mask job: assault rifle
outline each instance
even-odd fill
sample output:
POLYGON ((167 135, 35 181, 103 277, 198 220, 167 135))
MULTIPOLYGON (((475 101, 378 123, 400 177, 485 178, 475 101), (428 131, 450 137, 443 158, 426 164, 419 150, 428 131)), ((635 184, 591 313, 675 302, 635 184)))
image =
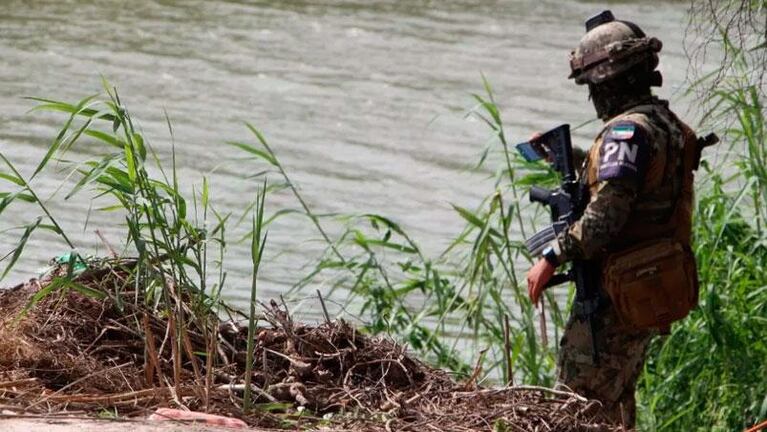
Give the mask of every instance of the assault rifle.
MULTIPOLYGON (((516 146, 518 150, 527 161, 546 159, 561 176, 561 183, 558 188, 551 190, 533 185, 529 192, 530 200, 548 206, 551 214, 552 224, 533 235, 526 242, 526 247, 533 257, 540 256, 543 250, 557 235, 579 219, 582 215, 589 200, 589 190, 578 181, 574 165, 569 124, 563 124, 529 141, 516 146)), ((596 330, 594 316, 600 303, 599 284, 600 278, 599 267, 591 260, 574 260, 568 271, 556 275, 547 283, 547 287, 558 285, 570 281, 575 283, 576 293, 572 311, 578 319, 586 320, 590 330, 592 341, 592 357, 595 364, 599 361, 596 337, 596 330)))

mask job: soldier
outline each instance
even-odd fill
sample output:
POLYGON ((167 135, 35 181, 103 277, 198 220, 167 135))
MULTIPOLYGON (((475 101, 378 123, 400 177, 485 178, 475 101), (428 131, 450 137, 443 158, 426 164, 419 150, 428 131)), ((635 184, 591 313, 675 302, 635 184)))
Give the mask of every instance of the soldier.
POLYGON ((557 266, 574 259, 595 260, 605 276, 607 262, 618 254, 639 252, 630 259, 658 252, 657 241, 673 239, 676 250, 684 250, 681 261, 659 261, 662 275, 640 281, 646 286, 633 284, 629 293, 625 279, 609 293, 600 285, 600 304, 596 317, 597 362, 592 357, 592 337, 587 323, 573 314, 568 321, 560 346, 558 362, 559 382, 571 390, 602 403, 604 415, 614 422, 632 428, 635 422, 635 385, 644 361, 646 348, 654 335, 668 330, 670 322, 686 314, 697 300, 697 282, 690 250, 691 212, 693 200, 692 185, 694 133, 669 110, 668 103, 653 96, 650 87, 661 85, 662 78, 656 70, 661 43, 658 39, 649 37, 634 23, 615 20, 609 10, 587 21, 587 32, 570 56, 571 77, 579 85, 586 84, 597 115, 605 124, 585 158, 580 173, 580 180, 590 190, 590 200, 581 218, 557 236, 527 275, 530 299, 536 304, 557 266), (663 304, 665 297, 689 299, 689 305, 663 304), (683 308, 669 319, 668 308, 683 308), (621 308, 615 307, 616 296, 622 296, 621 308), (660 292, 655 297, 647 299, 648 292, 660 292), (632 303, 632 295, 645 297, 632 303))

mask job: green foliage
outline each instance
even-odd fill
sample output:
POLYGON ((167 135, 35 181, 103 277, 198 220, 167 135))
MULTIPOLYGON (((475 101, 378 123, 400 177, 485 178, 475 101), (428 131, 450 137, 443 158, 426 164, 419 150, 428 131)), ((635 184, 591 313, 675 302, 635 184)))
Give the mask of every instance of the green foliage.
MULTIPOLYGON (((247 125, 258 141, 254 144, 236 142, 231 144, 267 166, 276 168, 326 245, 327 250, 307 276, 294 286, 290 293, 297 293, 321 278, 333 280, 331 292, 340 289, 348 293, 345 308, 351 304, 359 305, 358 312, 370 322, 364 327, 368 332, 392 335, 435 364, 462 374, 470 374, 471 365, 481 352, 488 350, 480 362, 485 375, 507 382, 511 380, 507 365, 510 356, 515 378, 537 384, 552 385, 554 376, 554 349, 540 342, 535 330, 536 312, 526 295, 525 282, 518 274, 517 264, 529 261, 522 242, 526 234, 534 230, 535 220, 523 216, 522 194, 533 181, 556 182, 555 174, 543 165, 526 163, 509 148, 501 116, 488 83, 484 81, 485 95, 472 95, 478 104, 471 113, 490 126, 495 138, 484 151, 479 166, 500 161, 495 170, 495 189, 475 210, 453 205, 457 215, 466 221, 466 226, 442 253, 434 257, 427 256, 401 226, 391 219, 377 214, 348 215, 340 217, 347 229, 333 241, 323 226, 324 219, 311 210, 262 134, 252 126, 247 125), (503 324, 507 316, 511 322, 509 352, 505 352, 503 324), (471 349, 466 351, 467 340, 471 349)), ((557 333, 565 320, 556 302, 550 301, 551 313, 557 333)))
MULTIPOLYGON (((57 276, 30 300, 20 316, 48 296, 62 295, 71 290, 92 298, 110 296, 118 308, 128 308, 124 298, 131 298, 156 310, 159 315, 171 317, 174 327, 174 352, 181 353, 184 349, 183 341, 188 331, 194 331, 210 340, 217 330, 217 312, 224 308, 218 297, 226 276, 223 268, 226 216, 212 210, 207 179, 203 178, 201 194, 193 193, 191 204, 180 190, 175 161, 175 147, 172 148, 170 170, 166 169, 142 134, 138 131, 115 89, 104 82, 105 97, 91 96, 73 104, 45 99, 33 99, 41 103, 33 109, 69 114, 67 119, 28 181, 4 155, 0 155, 7 168, 0 175, 14 190, 2 193, 1 211, 11 205, 33 205, 43 212, 24 228, 20 241, 10 253, 3 275, 9 272, 22 254, 24 246, 39 229, 46 229, 59 235, 72 248, 67 262, 58 262, 67 268, 67 275, 57 276), (94 260, 83 257, 34 190, 32 183, 50 169, 53 163, 68 170, 75 183, 63 199, 88 191, 98 210, 120 214, 117 218, 125 221, 125 236, 122 253, 135 258, 94 260), (75 272, 86 267, 102 269, 116 266, 129 275, 123 285, 103 289, 84 286, 77 281, 75 272), (66 157, 69 151, 87 141, 92 159, 72 161, 66 157), (209 267, 218 267, 218 275, 209 275, 209 267), (217 259, 208 259, 209 252, 218 252, 217 259), (136 293, 127 297, 121 293, 136 293), (210 287, 209 279, 216 281, 210 287)), ((168 121, 171 138, 173 133, 168 121)))
MULTIPOLYGON (((175 163, 175 146, 172 152, 171 169, 168 173, 142 135, 137 131, 127 110, 122 104, 116 91, 105 82, 106 99, 90 96, 75 104, 35 98, 40 104, 33 109, 69 113, 69 116, 36 169, 32 178, 43 172, 53 160, 70 169, 77 180, 64 199, 68 199, 84 190, 91 190, 93 201, 98 201, 100 210, 112 212, 121 211, 127 228, 124 250, 133 251, 138 255, 136 283, 141 286, 158 288, 162 295, 168 295, 167 277, 175 281, 176 295, 180 295, 182 289, 206 294, 207 255, 209 244, 223 246, 224 225, 228 217, 215 214, 217 222, 210 231, 204 229, 211 212, 207 179, 203 179, 199 207, 195 193, 192 212, 180 189, 175 163), (77 162, 64 161, 65 154, 82 141, 83 137, 90 137, 96 158, 77 162), (151 170, 158 172, 160 176, 152 176, 151 170)), ((71 247, 75 247, 12 164, 2 156, 12 173, 3 173, 2 177, 22 187, 21 192, 28 191, 35 203, 39 204, 52 224, 52 229, 63 237, 71 247)), ((214 305, 207 296, 201 296, 199 306, 204 307, 214 305)), ((209 293, 216 297, 224 275, 209 293)), ((21 240, 27 239, 35 226, 29 226, 21 240)), ((155 292, 147 292, 146 301, 153 301, 155 292)), ((9 271, 15 262, 13 258, 4 272, 9 271)))
POLYGON ((251 242, 251 261, 253 269, 248 319, 248 333, 246 353, 245 386, 243 401, 243 410, 248 413, 251 408, 251 391, 252 370, 254 362, 256 320, 257 284, 259 271, 267 238, 266 231, 262 236, 262 231, 264 227, 264 209, 266 197, 267 184, 264 182, 263 186, 260 190, 255 203, 255 209, 252 219, 251 242))
MULTIPOLYGON (((670 335, 653 343, 639 387, 641 429, 649 431, 724 431, 743 430, 767 418, 767 339, 767 232, 765 226, 767 191, 765 117, 763 96, 755 84, 751 84, 744 57, 735 56, 740 62, 735 74, 724 79, 717 75, 717 88, 707 96, 712 110, 706 115, 706 123, 724 131, 730 157, 712 167, 705 163, 702 184, 706 185, 699 200, 694 225, 695 250, 699 265, 700 287, 700 305, 687 318, 674 326, 670 335)), ((732 53, 735 49, 725 37, 724 44, 732 53)))
MULTIPOLYGON (((256 210, 256 222, 247 238, 253 239, 254 275, 250 316, 255 315, 255 279, 263 248, 261 229, 282 215, 301 214, 309 220, 328 247, 312 269, 290 292, 295 295, 320 278, 333 280, 330 296, 334 290, 345 290, 347 302, 368 320, 367 332, 391 334, 436 364, 468 376, 479 352, 488 351, 482 358, 483 377, 510 381, 512 377, 537 384, 553 384, 554 348, 541 343, 534 329, 537 318, 516 267, 529 259, 522 244, 525 234, 535 229, 535 220, 523 217, 522 188, 534 181, 556 181, 552 172, 542 165, 526 163, 509 149, 501 117, 490 86, 485 80, 485 95, 473 95, 479 105, 470 113, 490 125, 495 138, 484 152, 480 166, 496 163, 495 188, 475 210, 453 205, 458 217, 466 220, 466 226, 440 255, 429 257, 397 222, 382 215, 368 214, 337 216, 347 228, 333 239, 324 226, 327 216, 314 213, 261 132, 247 123, 256 143, 230 142, 264 170, 250 178, 257 180, 276 173, 280 178, 262 186, 260 198, 245 210, 256 210), (283 189, 292 192, 300 209, 280 209, 267 218, 263 206, 266 194, 283 189), (504 322, 511 321, 507 350, 504 346, 504 322)), ((123 252, 138 255, 134 283, 147 288, 144 301, 173 309, 173 300, 192 295, 197 309, 212 310, 227 276, 222 262, 228 216, 213 212, 207 178, 190 202, 179 189, 173 148, 170 169, 166 170, 144 136, 138 132, 115 90, 105 84, 106 98, 91 96, 73 104, 46 99, 34 99, 41 103, 34 109, 67 113, 67 118, 34 173, 33 179, 45 172, 53 160, 72 170, 74 182, 64 199, 88 190, 101 210, 122 213, 127 228, 123 252), (85 139, 92 143, 92 159, 67 163, 63 157, 85 139), (209 258, 209 246, 217 248, 219 260, 209 258), (213 230, 205 229, 212 214, 216 219, 213 230), (218 276, 209 271, 209 265, 217 266, 218 276)), ((33 230, 46 227, 65 235, 12 164, 6 161, 11 170, 1 177, 17 189, 5 194, 5 206, 18 199, 38 204, 45 215, 27 226, 6 270, 12 268, 33 230)), ((551 297, 549 303, 555 329, 561 328, 564 316, 551 297)), ((178 309, 179 334, 189 316, 178 309)))
POLYGON ((689 430, 694 431, 720 431, 741 430, 767 416, 767 382, 763 379, 767 374, 767 342, 764 337, 767 332, 767 278, 764 271, 767 266, 767 245, 764 233, 745 221, 738 207, 738 196, 725 192, 721 178, 715 175, 711 192, 700 201, 695 233, 701 287, 700 306, 686 319, 675 325, 669 337, 656 340, 652 347, 640 386, 644 429, 663 431, 689 430))

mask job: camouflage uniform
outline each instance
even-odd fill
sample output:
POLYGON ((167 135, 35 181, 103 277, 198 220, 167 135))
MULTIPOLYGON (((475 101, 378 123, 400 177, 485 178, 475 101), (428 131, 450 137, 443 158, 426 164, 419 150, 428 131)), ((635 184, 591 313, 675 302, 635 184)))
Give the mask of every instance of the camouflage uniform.
MULTIPOLYGON (((606 123, 587 155, 580 174, 580 181, 589 187, 590 201, 580 219, 558 235, 543 255, 550 263, 559 264, 575 259, 586 260, 602 265, 607 255, 644 242, 669 237, 689 247, 692 200, 692 172, 687 172, 683 160, 690 153, 683 150, 694 133, 669 110, 667 103, 652 96, 649 87, 662 85, 662 77, 656 69, 662 44, 658 39, 646 36, 640 28, 631 22, 617 20, 609 10, 586 21, 587 31, 570 57, 571 77, 579 85, 588 85, 590 96, 599 117, 606 123)), ((606 293, 602 292, 602 304, 594 317, 599 363, 592 362, 592 341, 589 324, 575 315, 570 318, 561 341, 558 361, 559 383, 571 390, 602 402, 604 415, 615 422, 632 428, 635 420, 634 390, 649 342, 658 330, 640 330, 623 325, 606 293)))
POLYGON ((559 357, 557 364, 559 385, 591 399, 599 400, 603 405, 603 413, 611 422, 633 425, 635 421, 635 402, 634 395, 636 383, 644 361, 646 349, 655 332, 647 331, 629 331, 621 329, 613 308, 607 307, 596 316, 597 334, 597 342, 599 349, 599 366, 592 364, 592 342, 589 328, 586 322, 571 315, 560 343, 559 357))
MULTIPOLYGON (((560 263, 576 258, 600 260, 605 254, 659 235, 652 224, 663 227, 663 222, 680 202, 678 193, 682 179, 677 175, 685 140, 684 125, 668 110, 666 101, 650 98, 609 120, 588 153, 581 172, 581 181, 586 182, 591 192, 591 199, 581 219, 560 234, 554 244, 560 263)), ((592 340, 587 323, 575 317, 570 318, 560 345, 558 364, 560 384, 582 395, 602 402, 605 415, 617 423, 633 425, 635 420, 634 390, 648 344, 657 331, 632 329, 622 326, 612 306, 606 303, 595 317, 599 352, 599 365, 592 363, 592 340)), ((689 227, 681 226, 675 232, 689 244, 689 227)))
MULTIPOLYGON (((584 159, 579 180, 588 188, 590 200, 580 219, 558 234, 550 246, 544 249, 542 259, 554 266, 573 260, 608 271, 607 263, 618 263, 612 259, 642 260, 642 254, 665 253, 656 245, 673 244, 682 260, 658 264, 671 255, 660 255, 648 274, 612 273, 599 284, 600 301, 596 312, 590 313, 599 362, 593 362, 592 328, 584 317, 574 314, 569 320, 560 344, 558 363, 559 385, 601 402, 603 415, 614 422, 632 428, 635 422, 635 385, 644 362, 646 349, 652 338, 672 322, 687 313, 697 299, 697 283, 690 243, 694 171, 700 151, 694 132, 670 111, 667 103, 652 96, 651 87, 662 85, 662 77, 657 69, 662 42, 647 35, 634 23, 616 20, 609 10, 586 21, 586 33, 570 56, 571 77, 578 85, 587 85, 598 117, 607 122, 584 159), (614 307, 602 284, 609 279, 610 296, 618 301, 614 307)), ((541 273, 533 273, 533 289, 539 288, 541 273)), ((593 304, 580 303, 576 310, 592 310, 593 304)), ((612 266, 610 271, 621 272, 628 267, 612 266)))

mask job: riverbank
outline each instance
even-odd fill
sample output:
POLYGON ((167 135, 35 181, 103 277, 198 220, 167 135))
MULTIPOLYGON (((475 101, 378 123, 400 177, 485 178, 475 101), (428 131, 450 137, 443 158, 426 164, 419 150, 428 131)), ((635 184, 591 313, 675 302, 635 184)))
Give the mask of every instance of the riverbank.
MULTIPOLYGON (((536 430, 544 425, 551 431, 607 431, 618 430, 599 421, 599 404, 568 392, 528 386, 489 388, 478 385, 479 369, 470 378, 461 381, 410 356, 405 348, 386 338, 367 336, 345 322, 328 320, 317 327, 295 323, 283 306, 273 302, 263 306, 250 355, 247 342, 248 330, 238 312, 216 302, 219 312, 231 318, 222 321, 204 296, 175 295, 173 290, 158 292, 134 285, 135 259, 80 262, 77 273, 67 263, 53 267, 46 275, 0 293, 0 403, 8 413, 19 415, 67 415, 127 418, 145 418, 161 406, 211 413, 240 419, 253 428, 382 431, 430 428, 443 431, 486 430, 536 430), (248 383, 252 392, 244 396, 248 383), (245 365, 252 358, 252 370, 245 365)), ((3 426, 24 427, 20 419, 3 426)))
MULTIPOLYGON (((124 432, 128 429, 132 432, 222 432, 231 431, 232 429, 185 423, 158 423, 141 420, 113 419, 64 418, 60 417, 36 418, 14 418, 0 414, 0 430, 7 432, 124 432)), ((251 429, 256 432, 269 432, 264 429, 251 429)))

